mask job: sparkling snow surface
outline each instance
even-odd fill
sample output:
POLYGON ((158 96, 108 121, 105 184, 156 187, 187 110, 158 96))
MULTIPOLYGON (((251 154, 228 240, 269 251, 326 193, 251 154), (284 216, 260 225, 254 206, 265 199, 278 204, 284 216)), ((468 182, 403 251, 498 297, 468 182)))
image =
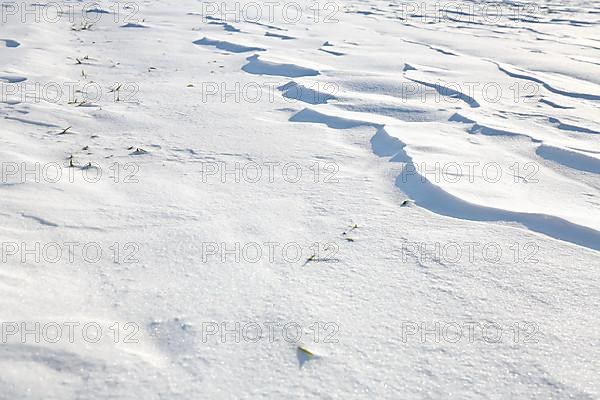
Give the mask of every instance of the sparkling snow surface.
POLYGON ((0 399, 409 399, 600 398, 600 8, 595 1, 497 2, 400 2, 395 0, 264 2, 174 0, 101 2, 2 2, 0 12, 0 239, 0 399))

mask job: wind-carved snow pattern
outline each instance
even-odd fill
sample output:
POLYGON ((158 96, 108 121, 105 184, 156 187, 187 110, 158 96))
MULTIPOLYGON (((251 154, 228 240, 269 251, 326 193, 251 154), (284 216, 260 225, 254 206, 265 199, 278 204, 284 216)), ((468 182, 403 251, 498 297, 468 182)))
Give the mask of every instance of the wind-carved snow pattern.
POLYGON ((444 2, 341 1, 268 4, 257 18, 256 3, 182 1, 73 3, 50 22, 57 4, 5 2, 0 13, 0 179, 0 221, 1 397, 16 399, 102 399, 289 398, 298 393, 307 398, 381 399, 484 398, 600 398, 598 371, 600 208, 600 36, 600 13, 592 2, 568 1, 486 3, 462 1, 435 12, 444 2), (63 328, 60 341, 52 341, 55 324, 63 328))

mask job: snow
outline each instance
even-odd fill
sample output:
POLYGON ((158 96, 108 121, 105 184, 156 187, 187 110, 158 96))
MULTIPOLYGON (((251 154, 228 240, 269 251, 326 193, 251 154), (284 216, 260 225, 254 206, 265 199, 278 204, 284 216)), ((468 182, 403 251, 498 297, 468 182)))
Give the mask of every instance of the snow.
POLYGON ((197 1, 4 3, 0 12, 0 245, 0 399, 380 398, 399 399, 599 398, 600 362, 599 257, 600 231, 599 13, 592 1, 528 3, 408 2, 369 0, 358 2, 201 2, 197 1))

